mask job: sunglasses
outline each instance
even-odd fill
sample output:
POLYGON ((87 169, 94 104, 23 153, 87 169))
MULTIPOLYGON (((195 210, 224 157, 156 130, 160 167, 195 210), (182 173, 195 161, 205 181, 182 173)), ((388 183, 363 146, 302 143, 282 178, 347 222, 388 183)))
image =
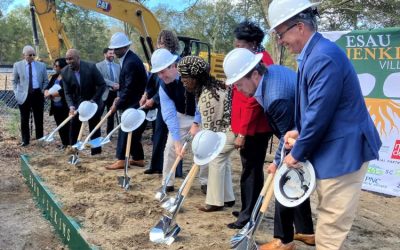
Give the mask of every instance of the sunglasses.
POLYGON ((276 33, 276 35, 277 39, 281 40, 281 38, 282 40, 285 33, 286 33, 294 27, 298 25, 298 23, 296 23, 290 26, 284 31, 280 33, 276 33))
POLYGON ((36 56, 35 54, 28 54, 27 56, 31 57, 36 56))

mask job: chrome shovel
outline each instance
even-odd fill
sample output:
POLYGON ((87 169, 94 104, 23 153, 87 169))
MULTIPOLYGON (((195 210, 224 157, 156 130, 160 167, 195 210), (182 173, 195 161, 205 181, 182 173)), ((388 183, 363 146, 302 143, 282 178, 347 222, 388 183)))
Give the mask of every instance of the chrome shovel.
POLYGON ((69 164, 73 165, 78 166, 80 162, 79 155, 79 151, 76 149, 82 145, 81 139, 83 134, 83 131, 85 126, 85 122, 83 122, 82 121, 81 126, 78 136, 77 141, 72 147, 75 151, 75 153, 71 155, 70 156, 68 162, 69 164))
POLYGON ((54 134, 57 132, 71 120, 75 115, 76 114, 69 116, 49 134, 45 136, 44 136, 37 141, 44 142, 50 142, 54 141, 54 134))
POLYGON ((194 179, 197 174, 199 170, 199 165, 194 164, 191 169, 188 175, 188 180, 185 184, 181 193, 174 206, 173 211, 169 211, 169 215, 164 215, 156 225, 156 226, 151 229, 150 234, 150 240, 155 243, 160 244, 164 244, 171 245, 175 240, 181 229, 175 220, 178 213, 193 183, 194 179))
POLYGON ((126 149, 125 155, 124 172, 124 176, 118 176, 118 181, 119 185, 127 191, 129 189, 130 185, 129 186, 130 178, 128 175, 129 159, 130 155, 130 151, 132 136, 132 131, 128 133, 126 149))

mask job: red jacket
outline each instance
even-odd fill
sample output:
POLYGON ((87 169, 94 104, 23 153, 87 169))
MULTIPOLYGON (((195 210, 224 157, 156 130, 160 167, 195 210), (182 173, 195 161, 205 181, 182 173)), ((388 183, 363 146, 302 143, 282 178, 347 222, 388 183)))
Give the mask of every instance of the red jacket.
MULTIPOLYGON (((232 131, 236 134, 249 135, 251 136, 257 133, 261 133, 273 131, 270 127, 262 107, 256 100, 254 97, 247 97, 243 94, 237 90, 236 86, 234 86, 233 89, 232 105, 231 122, 232 131)), ((262 61, 267 66, 273 64, 273 62, 268 52, 264 51, 262 61)))

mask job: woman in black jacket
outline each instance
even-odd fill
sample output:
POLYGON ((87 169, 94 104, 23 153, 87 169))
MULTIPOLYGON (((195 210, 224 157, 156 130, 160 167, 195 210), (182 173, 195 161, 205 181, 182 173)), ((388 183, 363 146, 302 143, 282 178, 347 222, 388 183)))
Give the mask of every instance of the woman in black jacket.
MULTIPOLYGON (((56 122, 57 126, 63 122, 67 118, 69 114, 69 109, 67 104, 65 100, 64 92, 62 88, 62 80, 60 72, 67 64, 65 58, 59 58, 55 60, 53 67, 56 72, 51 78, 48 85, 45 89, 44 95, 51 100, 51 104, 49 114, 50 116, 53 115, 56 122), (56 92, 52 94, 49 93, 49 89, 50 89, 55 85, 59 85, 61 89, 56 92)), ((70 146, 69 135, 70 123, 65 124, 59 131, 60 136, 62 144, 61 149, 65 149, 69 144, 70 146)))

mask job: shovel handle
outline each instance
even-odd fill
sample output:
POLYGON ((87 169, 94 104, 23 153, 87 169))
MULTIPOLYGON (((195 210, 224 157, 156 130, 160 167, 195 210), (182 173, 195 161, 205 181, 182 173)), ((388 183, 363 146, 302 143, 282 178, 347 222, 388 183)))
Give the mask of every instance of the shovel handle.
POLYGON ((188 181, 185 186, 182 192, 182 196, 185 197, 188 193, 189 192, 194 180, 198 172, 200 167, 196 164, 193 164, 192 169, 191 167, 190 175, 188 181))
MULTIPOLYGON (((261 213, 265 214, 265 213, 267 209, 271 199, 274 193, 274 185, 272 184, 270 185, 269 185, 268 189, 262 204, 260 210, 261 213)), ((269 174, 272 176, 271 181, 273 181, 275 174, 269 174)))
POLYGON ((260 193, 260 196, 264 196, 264 198, 266 194, 269 187, 272 183, 273 178, 273 174, 269 174, 266 181, 265 181, 262 189, 260 193))
POLYGON ((93 135, 101 126, 113 112, 112 111, 111 109, 100 121, 90 133, 85 140, 85 142, 88 142, 93 135))
POLYGON ((128 134, 126 147, 125 156, 127 158, 129 158, 131 145, 132 136, 132 132, 129 132, 128 134))
POLYGON ((83 123, 82 121, 79 133, 77 140, 77 141, 81 141, 83 134, 83 132, 85 125, 84 121, 83 123))
POLYGON ((57 128, 53 131, 50 133, 52 134, 56 133, 58 131, 67 123, 75 116, 75 114, 73 115, 69 115, 57 128))
MULTIPOLYGON (((177 156, 176 159, 171 168, 170 173, 174 173, 179 163, 182 159, 182 157, 181 156, 177 156)), ((188 143, 186 142, 185 142, 181 150, 181 154, 183 154, 183 152, 184 152, 186 148, 188 143)))

